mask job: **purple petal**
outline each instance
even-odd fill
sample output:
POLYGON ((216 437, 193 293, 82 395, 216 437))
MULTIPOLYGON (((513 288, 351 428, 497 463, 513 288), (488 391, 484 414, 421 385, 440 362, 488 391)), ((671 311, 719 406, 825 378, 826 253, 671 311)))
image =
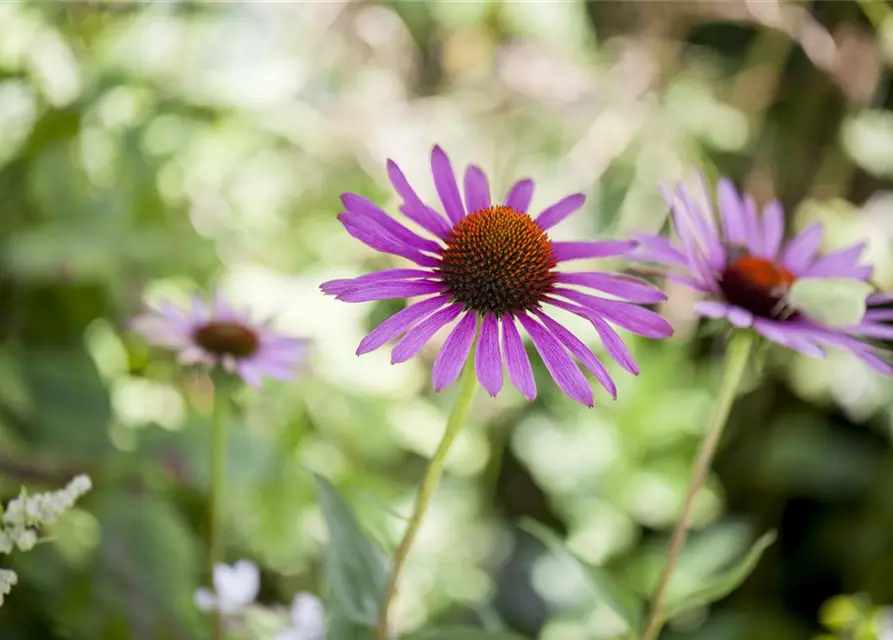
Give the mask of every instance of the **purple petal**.
POLYGON ((705 212, 694 199, 686 188, 679 186, 678 192, 688 216, 692 221, 699 245, 704 253, 708 263, 712 269, 717 270, 721 269, 725 266, 726 256, 722 243, 719 237, 710 211, 705 212))
POLYGON ((822 359, 826 356, 824 351, 807 332, 800 329, 793 323, 781 323, 762 318, 755 318, 753 325, 755 330, 766 338, 783 346, 787 347, 811 357, 822 359))
POLYGON ((443 283, 409 281, 405 282, 388 282, 372 284, 356 289, 352 289, 338 296, 337 299, 346 302, 356 303, 377 300, 412 297, 431 294, 440 293, 446 290, 447 286, 443 283))
POLYGON ((666 300, 666 295, 657 288, 646 281, 624 274, 605 272, 590 272, 586 273, 558 273, 556 280, 558 282, 588 287, 632 302, 645 303, 654 303, 666 300))
POLYGON ((742 211, 746 227, 747 235, 747 246, 751 255, 760 255, 764 244, 762 236, 762 227, 759 223, 756 204, 752 196, 748 195, 744 197, 744 206, 742 211))
POLYGON ((432 376, 435 391, 439 391, 453 383, 459 375, 467 359, 476 333, 477 317, 474 312, 467 312, 448 336, 436 359, 433 367, 432 376))
POLYGON ((853 349, 852 352, 865 363, 876 371, 884 375, 893 376, 893 364, 870 350, 866 349, 853 349))
POLYGON ((450 162, 446 154, 439 146, 435 146, 432 152, 431 161, 431 166, 436 189, 447 214, 454 225, 463 219, 465 214, 460 194, 450 162))
POLYGON ((640 244, 636 248, 631 257, 637 260, 656 262, 674 266, 682 267, 686 269, 690 268, 687 257, 666 238, 661 236, 646 234, 637 234, 632 238, 640 244))
POLYGON ((452 226, 438 213, 423 203, 409 184, 404 175, 394 161, 388 159, 387 166, 389 178, 396 191, 407 205, 400 208, 401 212, 430 232, 442 239, 447 239, 452 226))
POLYGON ((463 305, 459 303, 454 303, 432 315, 408 332, 392 351, 391 360, 392 364, 403 362, 409 359, 419 352, 437 332, 441 328, 456 318, 463 309, 463 305))
POLYGON ((262 377, 258 368, 245 361, 240 361, 236 366, 236 373, 241 378, 250 386, 255 389, 260 388, 262 381, 262 377))
POLYGON ((557 307, 568 311, 586 319, 592 323, 598 333, 601 340, 609 354, 623 368, 634 375, 638 375, 639 369, 634 359, 618 334, 605 322, 595 314, 585 308, 575 304, 548 297, 547 302, 557 307))
POLYGON ((150 344, 167 349, 181 349, 192 343, 189 334, 183 327, 173 324, 167 317, 154 313, 149 313, 137 317, 131 321, 130 328, 150 344))
POLYGON ((559 387, 563 391, 571 398, 589 407, 594 406, 594 401, 592 389, 584 376, 559 340, 528 315, 522 312, 518 315, 518 319, 530 336, 548 371, 559 387))
POLYGON ((694 306, 694 310, 700 315, 710 318, 717 319, 726 317, 731 307, 726 303, 715 301, 697 301, 694 306))
POLYGON ((762 250, 758 255, 771 259, 777 258, 783 237, 784 229, 784 213, 781 205, 777 200, 773 200, 764 206, 762 218, 763 226, 763 243, 762 250))
POLYGON ((628 303, 601 298, 573 290, 556 287, 550 293, 569 299, 611 322, 625 329, 646 337, 657 338, 665 338, 673 335, 673 329, 669 322, 658 313, 628 303))
POLYGON ((696 278, 678 274, 669 273, 664 276, 668 280, 683 284, 697 291, 704 293, 712 293, 718 291, 718 287, 715 282, 711 280, 708 284, 696 278))
POLYGON ((884 340, 893 340, 893 325, 870 323, 863 323, 851 329, 848 329, 851 334, 863 337, 884 340))
POLYGON ((528 179, 524 179, 515 183, 507 195, 505 201, 505 206, 519 212, 526 212, 529 207, 532 197, 534 186, 533 180, 528 179))
POLYGON ((381 323, 361 341, 356 351, 357 355, 365 354, 379 347, 407 331, 419 321, 442 307, 449 302, 450 296, 446 294, 415 303, 403 309, 381 323))
POLYGON ((821 244, 823 231, 821 223, 813 223, 788 243, 782 255, 782 264, 796 275, 800 275, 807 267, 813 259, 821 244))
POLYGON ((569 330, 538 308, 533 311, 546 326, 551 333, 562 342, 567 349, 588 369, 611 396, 616 399, 617 393, 616 385, 602 364, 589 348, 569 330))
POLYGON ((689 210, 681 199, 677 199, 672 191, 664 187, 662 193, 670 209, 673 220, 673 225, 681 241, 691 267, 698 268, 693 261, 694 256, 699 255, 705 260, 709 258, 710 251, 705 238, 701 236, 703 224, 698 225, 696 213, 689 210))
POLYGON ((718 183, 717 194, 718 203, 725 230, 725 236, 728 243, 747 246, 747 226, 745 221, 744 204, 737 190, 731 181, 723 177, 718 183))
POLYGON ((591 241, 569 242, 552 242, 553 254, 557 262, 579 259, 602 258, 626 254, 637 246, 636 241, 628 240, 626 241, 591 241))
POLYGON ((468 212, 480 211, 490 207, 490 199, 488 183, 486 176, 481 169, 473 165, 469 165, 466 170, 464 182, 466 208, 468 212))
POLYGON ((353 278, 331 280, 321 284, 320 288, 325 294, 337 296, 352 288, 367 285, 371 283, 403 281, 413 279, 432 279, 436 274, 431 271, 412 269, 388 269, 353 278))
POLYGON ((503 343, 509 379, 528 401, 532 401, 537 395, 536 387, 530 362, 519 333, 511 315, 507 314, 502 316, 501 320, 503 332, 503 343))
POLYGON ((806 277, 847 277, 847 274, 860 266, 858 263, 862 253, 866 247, 866 243, 863 242, 843 250, 825 254, 804 270, 801 276, 806 277))
POLYGON ((387 233, 369 218, 359 214, 348 212, 340 213, 338 217, 348 233, 371 248, 378 251, 404 257, 422 266, 438 266, 439 260, 421 253, 417 249, 409 247, 402 242, 387 233))
POLYGON ((727 318, 732 325, 739 328, 746 328, 752 326, 755 317, 748 311, 742 308, 735 306, 731 306, 728 311, 727 318))
POLYGON ((893 309, 869 309, 864 316, 864 320, 874 322, 893 321, 893 309))
POLYGON ((871 295, 867 298, 867 304, 870 306, 876 306, 893 303, 893 293, 878 292, 871 295))
POLYGON ((537 217, 535 221, 542 229, 547 230, 553 227, 581 208, 585 201, 585 195, 581 193, 577 193, 566 197, 543 210, 537 217))
POLYGON ((410 247, 424 251, 439 253, 442 248, 438 243, 420 236, 396 221, 371 202, 361 196, 351 193, 344 193, 341 197, 342 202, 348 211, 367 216, 381 227, 385 233, 394 237, 410 247))
POLYGON ((503 387, 503 369, 499 343, 499 322, 495 314, 488 314, 483 318, 481 332, 475 355, 475 364, 478 380, 489 395, 495 397, 503 387))

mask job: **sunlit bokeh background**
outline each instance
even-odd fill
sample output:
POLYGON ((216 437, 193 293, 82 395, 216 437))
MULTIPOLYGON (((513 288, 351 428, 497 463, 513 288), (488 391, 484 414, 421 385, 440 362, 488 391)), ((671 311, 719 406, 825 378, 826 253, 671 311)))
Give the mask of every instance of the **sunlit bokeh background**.
MULTIPOLYGON (((485 170, 500 195, 519 176, 536 178, 535 210, 577 189, 588 194, 585 209, 557 230, 556 238, 604 238, 663 229, 667 214, 658 185, 703 173, 730 176, 760 202, 781 198, 792 230, 821 219, 829 250, 866 238, 877 286, 893 289, 893 7, 884 2, 593 2, 47 2, 0 2, 0 488, 7 499, 27 487, 59 487, 75 473, 89 472, 96 488, 34 552, 8 557, 21 580, 0 611, 2 640, 194 638, 203 627, 192 593, 205 582, 209 383, 200 373, 183 371, 128 331, 128 320, 152 300, 218 289, 235 303, 275 317, 277 328, 313 339, 312 356, 299 379, 242 394, 229 445, 226 559, 250 558, 263 568, 261 602, 286 604, 298 590, 325 594, 320 561, 327 537, 309 474, 326 475, 347 495, 367 530, 388 550, 397 543, 423 467, 439 438, 455 390, 433 394, 429 372, 441 335, 415 360, 391 367, 387 349, 358 358, 353 353, 363 335, 403 303, 342 304, 321 295, 318 283, 398 264, 348 237, 336 220, 341 192, 357 191, 392 212, 398 203, 387 182, 385 159, 397 160, 424 198, 434 197, 427 157, 436 142, 460 165, 473 161, 485 170)), ((538 400, 529 404, 514 390, 478 397, 406 571, 393 619, 400 632, 445 620, 506 629, 541 640, 593 640, 620 637, 624 625, 520 524, 532 518, 562 534, 573 551, 643 594, 651 590, 714 394, 724 335, 706 335, 691 311, 692 293, 671 285, 665 311, 678 335, 664 344, 628 337, 643 372, 636 379, 618 370, 619 400, 601 394, 595 410, 580 408, 560 394, 537 359, 538 400)), ((740 558, 758 535, 777 528, 778 538, 740 589, 709 608, 673 620, 665 638, 788 640, 835 633, 847 595, 863 593, 874 606, 893 601, 893 386, 845 355, 819 362, 772 351, 761 374, 750 373, 712 476, 696 504, 696 529, 672 588, 690 591, 740 558)), ((567 321, 595 347, 591 326, 567 321)))

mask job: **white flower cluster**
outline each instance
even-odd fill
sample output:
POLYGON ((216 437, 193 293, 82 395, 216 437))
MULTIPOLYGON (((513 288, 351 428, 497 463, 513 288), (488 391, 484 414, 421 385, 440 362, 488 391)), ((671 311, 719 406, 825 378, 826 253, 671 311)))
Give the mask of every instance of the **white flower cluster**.
MULTIPOLYGON (((198 608, 207 611, 219 611, 227 622, 234 623, 257 607, 254 603, 260 588, 260 575, 258 567, 249 561, 243 560, 233 565, 219 564, 215 566, 213 578, 213 590, 205 588, 198 589, 195 594, 195 603, 198 608)), ((289 620, 284 628, 280 627, 273 640, 325 640, 325 610, 322 601, 314 595, 307 593, 300 593, 295 596, 289 611, 289 620)))
MULTIPOLYGON (((10 501, 5 510, 0 509, 0 554, 8 554, 15 549, 22 551, 30 551, 39 540, 37 527, 53 523, 63 514, 70 509, 79 498, 90 490, 92 486, 90 478, 85 475, 79 475, 69 482, 63 490, 27 496, 24 489, 19 497, 10 501)), ((17 576, 13 571, 0 569, 0 605, 17 581, 17 576)))

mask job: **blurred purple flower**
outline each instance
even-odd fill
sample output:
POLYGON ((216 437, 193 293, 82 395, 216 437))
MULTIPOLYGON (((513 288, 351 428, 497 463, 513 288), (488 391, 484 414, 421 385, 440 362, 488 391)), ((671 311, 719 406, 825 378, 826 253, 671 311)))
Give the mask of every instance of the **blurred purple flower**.
POLYGON ((865 243, 823 255, 819 253, 823 231, 821 224, 813 224, 787 242, 783 241, 785 222, 782 207, 777 201, 768 202, 760 216, 752 196, 742 197, 729 179, 719 180, 717 192, 720 221, 716 221, 706 184, 701 177, 707 209, 697 203, 693 193, 680 185, 675 193, 665 189, 664 195, 671 209, 673 222, 679 241, 673 242, 663 236, 649 235, 636 236, 641 243, 629 256, 635 259, 662 263, 672 270, 665 277, 684 284, 706 295, 708 299, 695 304, 696 313, 711 318, 725 318, 735 327, 753 329, 767 339, 813 357, 824 357, 826 347, 841 348, 851 352, 877 370, 892 375, 893 369, 862 336, 869 336, 878 330, 870 312, 859 325, 841 327, 827 325, 786 304, 786 293, 799 278, 841 278, 868 281, 873 269, 859 263, 865 243))
POLYGON ((637 366, 612 324, 644 336, 662 339, 672 334, 672 326, 658 314, 632 303, 656 303, 665 296, 646 282, 623 274, 603 272, 562 273, 554 270, 558 263, 577 259, 602 258, 624 254, 636 245, 631 241, 590 241, 552 242, 546 232, 582 207, 585 195, 573 193, 547 208, 534 218, 527 213, 534 187, 530 179, 517 181, 502 203, 492 203, 486 175, 476 166, 468 166, 464 176, 464 201, 447 155, 437 146, 431 156, 432 177, 446 216, 423 203, 394 161, 388 161, 388 176, 403 202, 400 211, 427 233, 423 237, 359 195, 345 192, 341 199, 346 210, 338 216, 348 233, 375 250, 407 258, 419 267, 390 269, 350 279, 328 281, 321 286, 324 292, 349 303, 426 296, 378 325, 360 344, 356 353, 364 354, 402 336, 392 351, 392 363, 404 362, 419 352, 438 330, 457 319, 433 366, 433 383, 437 391, 456 381, 472 349, 478 324, 480 328, 474 360, 478 381, 494 397, 503 387, 503 361, 507 366, 509 380, 531 401, 537 394, 531 367, 518 327, 527 332, 554 380, 570 398, 592 407, 593 392, 574 357, 616 398, 616 387, 601 362, 583 342, 544 310, 546 306, 571 312, 591 322, 610 355, 626 370, 637 375, 637 366), (581 292, 577 287, 590 288, 616 298, 610 299, 581 292))
POLYGON ((221 366, 224 370, 236 374, 252 387, 259 387, 263 377, 285 380, 292 378, 305 357, 307 348, 306 340, 285 336, 271 329, 268 322, 254 322, 248 312, 234 309, 215 295, 209 304, 198 297, 193 297, 190 308, 180 308, 167 300, 151 312, 133 319, 132 328, 152 344, 179 352, 179 361, 184 364, 203 364, 209 366, 221 366))

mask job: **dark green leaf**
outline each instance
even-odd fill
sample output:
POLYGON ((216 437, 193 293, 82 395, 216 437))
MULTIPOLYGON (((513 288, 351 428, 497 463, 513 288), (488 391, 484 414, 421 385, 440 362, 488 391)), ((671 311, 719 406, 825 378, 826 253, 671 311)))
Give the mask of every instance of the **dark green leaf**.
POLYGON ((708 578, 706 584, 697 590, 668 602, 666 618, 670 619, 688 610, 698 607, 707 605, 724 597, 740 585, 755 568, 764 552, 776 538, 776 532, 770 531, 759 538, 751 547, 738 563, 708 578))
POLYGON ((321 476, 315 475, 319 500, 329 532, 329 543, 326 556, 326 568, 332 596, 348 618, 358 623, 371 626, 377 622, 380 604, 383 599, 388 578, 388 569, 382 553, 360 527, 349 505, 331 483, 321 476))
POLYGON ((373 636, 373 629, 369 626, 357 622, 336 607, 330 609, 327 622, 327 637, 339 640, 372 640, 373 636))
POLYGON ((602 569, 586 564, 568 550, 561 539, 553 532, 543 525, 532 520, 526 519, 520 524, 521 528, 540 540, 550 551, 567 563, 577 566, 586 577, 589 586, 597 601, 608 607, 628 625, 630 629, 637 632, 641 630, 643 611, 643 604, 635 594, 619 585, 602 569))

